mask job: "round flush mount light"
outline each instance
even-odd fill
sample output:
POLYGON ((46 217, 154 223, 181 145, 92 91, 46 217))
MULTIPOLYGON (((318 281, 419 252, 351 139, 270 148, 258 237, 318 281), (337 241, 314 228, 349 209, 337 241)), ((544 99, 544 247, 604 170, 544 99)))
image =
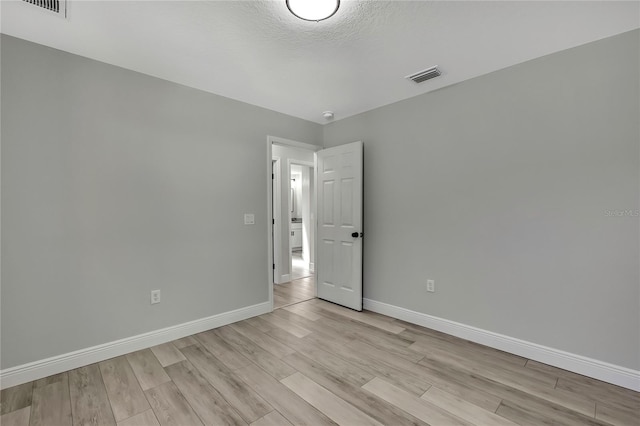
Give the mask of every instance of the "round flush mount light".
POLYGON ((337 11, 340 5, 340 0, 286 0, 286 4, 291 13, 297 17, 304 20, 317 22, 328 18, 334 15, 337 11))

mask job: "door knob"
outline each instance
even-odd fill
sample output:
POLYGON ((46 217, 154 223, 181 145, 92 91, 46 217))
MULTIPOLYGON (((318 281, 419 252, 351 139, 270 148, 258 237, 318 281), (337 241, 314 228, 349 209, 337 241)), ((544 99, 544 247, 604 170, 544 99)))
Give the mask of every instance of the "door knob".
POLYGON ((362 237, 363 235, 362 233, 354 232, 350 235, 354 238, 362 237))

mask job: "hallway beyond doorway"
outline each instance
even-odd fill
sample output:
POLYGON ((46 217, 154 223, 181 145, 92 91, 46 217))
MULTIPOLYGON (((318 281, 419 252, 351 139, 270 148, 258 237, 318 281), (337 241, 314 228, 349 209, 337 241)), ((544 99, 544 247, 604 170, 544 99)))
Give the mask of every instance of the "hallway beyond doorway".
POLYGON ((297 280, 303 278, 309 277, 314 274, 309 268, 308 263, 304 261, 303 256, 301 251, 292 251, 292 273, 291 280, 297 280))

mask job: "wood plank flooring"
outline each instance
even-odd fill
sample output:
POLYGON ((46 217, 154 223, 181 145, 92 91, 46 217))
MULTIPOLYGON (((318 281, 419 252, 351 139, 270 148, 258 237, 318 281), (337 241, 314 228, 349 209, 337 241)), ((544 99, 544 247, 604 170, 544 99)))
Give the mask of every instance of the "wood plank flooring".
POLYGON ((564 425, 609 425, 636 426, 640 424, 640 393, 635 392, 371 312, 357 313, 317 299, 297 303, 261 316, 1 391, 1 425, 49 425, 55 426, 100 425, 137 426, 158 425, 350 425, 564 425))
POLYGON ((280 284, 274 284, 274 309, 294 304, 311 299, 315 297, 315 279, 313 275, 307 277, 280 284))
POLYGON ((302 251, 292 251, 292 270, 291 279, 295 280, 313 275, 313 272, 309 268, 309 264, 303 260, 303 255, 302 251))

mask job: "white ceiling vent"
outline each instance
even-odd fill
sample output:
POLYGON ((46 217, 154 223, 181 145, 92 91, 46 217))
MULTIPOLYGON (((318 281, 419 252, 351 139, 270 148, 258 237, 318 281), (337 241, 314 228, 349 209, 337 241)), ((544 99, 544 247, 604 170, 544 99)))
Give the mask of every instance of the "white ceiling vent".
POLYGON ((441 71, 435 66, 430 68, 411 75, 404 77, 416 83, 421 83, 425 81, 436 77, 441 75, 441 71))
POLYGON ((67 0, 22 0, 25 2, 53 13, 66 19, 66 4, 67 0))

